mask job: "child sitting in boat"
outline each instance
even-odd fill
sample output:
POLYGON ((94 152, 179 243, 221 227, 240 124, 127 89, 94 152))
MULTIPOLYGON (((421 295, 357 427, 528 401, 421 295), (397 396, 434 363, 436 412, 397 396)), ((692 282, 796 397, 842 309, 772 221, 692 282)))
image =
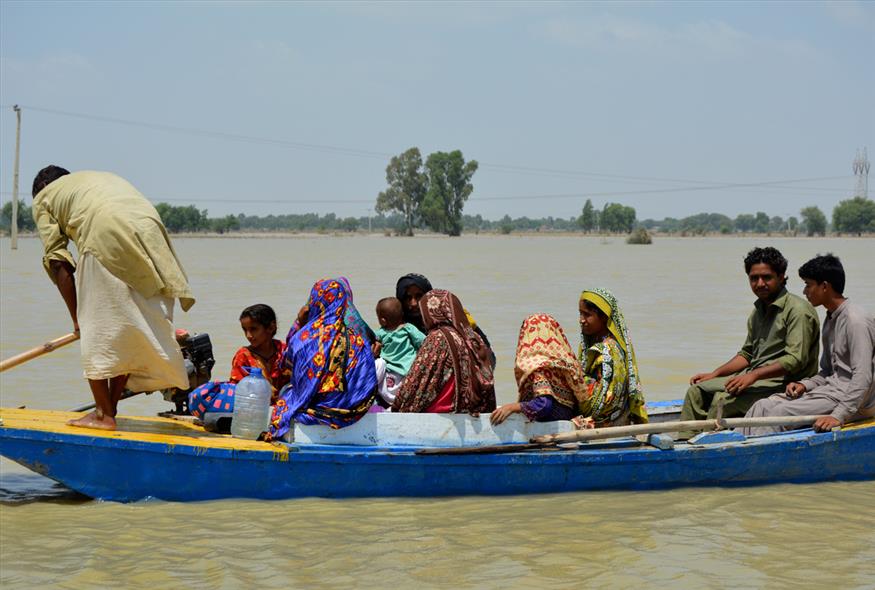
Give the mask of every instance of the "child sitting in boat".
POLYGON ((381 327, 376 333, 376 340, 381 343, 380 357, 375 360, 379 395, 389 407, 394 403, 396 393, 410 369, 417 352, 426 336, 412 324, 404 322, 402 305, 400 300, 394 297, 380 299, 376 307, 376 313, 381 327))
POLYGON ((249 374, 248 368, 259 368, 271 384, 274 398, 279 390, 290 381, 290 371, 282 365, 282 357, 286 347, 285 343, 275 338, 277 330, 277 322, 275 312, 270 306, 263 304, 255 304, 244 309, 240 316, 240 325, 250 345, 240 348, 233 358, 230 379, 235 384, 249 374))
POLYGON ((189 408, 192 415, 202 420, 207 412, 217 412, 230 413, 233 409, 233 394, 236 384, 249 374, 249 368, 260 368, 263 376, 270 382, 272 390, 272 401, 275 401, 278 391, 290 381, 290 370, 283 366, 282 359, 286 346, 284 342, 274 338, 277 330, 276 314, 270 306, 263 304, 255 304, 244 309, 239 318, 242 330, 250 345, 240 348, 234 355, 231 365, 229 382, 208 382, 193 390, 189 395, 189 408))

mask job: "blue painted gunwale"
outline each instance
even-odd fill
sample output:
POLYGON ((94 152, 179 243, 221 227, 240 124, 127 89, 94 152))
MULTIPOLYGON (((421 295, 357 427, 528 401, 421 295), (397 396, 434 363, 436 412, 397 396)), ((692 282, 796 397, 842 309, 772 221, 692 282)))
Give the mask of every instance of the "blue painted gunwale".
POLYGON ((488 455, 415 455, 412 447, 374 447, 311 445, 288 445, 289 455, 269 450, 239 450, 130 440, 5 427, 0 428, 0 454, 89 497, 124 502, 153 498, 170 501, 195 501, 228 498, 278 499, 306 497, 360 497, 489 495, 549 493, 595 490, 642 490, 689 486, 730 486, 875 478, 875 425, 823 433, 804 430, 722 444, 702 445, 679 444, 669 451, 643 447, 631 440, 587 445, 575 450, 544 450, 488 455))

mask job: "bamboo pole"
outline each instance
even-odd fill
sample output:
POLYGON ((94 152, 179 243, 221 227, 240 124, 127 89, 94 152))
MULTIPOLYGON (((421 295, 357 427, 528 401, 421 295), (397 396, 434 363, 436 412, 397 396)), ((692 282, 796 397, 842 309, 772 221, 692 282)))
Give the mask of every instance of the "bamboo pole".
POLYGON ((805 416, 740 418, 710 420, 677 421, 638 425, 579 430, 535 437, 528 443, 519 443, 500 445, 428 448, 418 449, 415 453, 421 455, 452 455, 506 453, 530 450, 555 448, 558 444, 564 443, 583 442, 640 435, 693 430, 706 432, 741 427, 754 427, 773 426, 796 427, 809 426, 822 416, 814 415, 805 416))
POLYGON ((1 372, 33 359, 77 340, 80 338, 79 333, 71 333, 47 342, 42 345, 4 360, 0 364, 0 372, 1 372))
POLYGON ((731 418, 716 420, 699 420, 664 422, 660 423, 578 430, 571 432, 543 435, 532 439, 531 443, 550 444, 572 442, 583 442, 611 438, 680 431, 711 431, 729 428, 774 426, 793 427, 806 426, 812 424, 822 416, 816 415, 800 416, 761 417, 753 418, 731 418))

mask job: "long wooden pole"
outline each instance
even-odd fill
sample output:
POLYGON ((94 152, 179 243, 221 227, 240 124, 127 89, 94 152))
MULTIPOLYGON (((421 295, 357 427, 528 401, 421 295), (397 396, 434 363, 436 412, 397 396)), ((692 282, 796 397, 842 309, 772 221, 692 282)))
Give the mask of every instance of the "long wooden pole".
POLYGON ((47 342, 40 346, 9 358, 0 362, 0 372, 1 372, 33 359, 77 340, 80 338, 79 333, 71 333, 47 342))
POLYGON ((715 420, 674 421, 639 425, 580 430, 535 437, 528 443, 520 443, 500 445, 457 447, 420 448, 414 453, 424 455, 451 455, 505 453, 556 447, 560 443, 582 442, 640 435, 690 430, 703 431, 714 431, 728 428, 773 426, 796 427, 809 426, 822 416, 808 415, 806 416, 745 418, 734 418, 715 420))
POLYGON ((17 119, 16 138, 14 162, 13 175, 13 185, 11 223, 10 227, 11 239, 11 249, 16 251, 17 247, 18 221, 18 194, 19 172, 20 137, 21 123, 21 109, 17 104, 12 107, 16 114, 17 119))
POLYGON ((590 429, 539 436, 532 439, 531 443, 554 444, 570 442, 583 442, 611 438, 680 431, 711 431, 729 428, 774 426, 793 427, 806 426, 812 424, 822 416, 814 415, 797 416, 764 417, 750 418, 731 418, 716 420, 700 420, 665 422, 660 423, 590 429))

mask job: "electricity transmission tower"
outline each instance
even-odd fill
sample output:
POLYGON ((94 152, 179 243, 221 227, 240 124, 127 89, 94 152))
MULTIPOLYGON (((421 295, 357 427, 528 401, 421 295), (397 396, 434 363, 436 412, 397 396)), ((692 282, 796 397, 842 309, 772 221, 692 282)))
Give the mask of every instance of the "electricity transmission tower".
POLYGON ((862 154, 859 149, 853 162, 853 170, 856 177, 856 181, 855 196, 861 196, 868 199, 868 176, 870 168, 870 163, 867 156, 867 148, 863 147, 862 154))

